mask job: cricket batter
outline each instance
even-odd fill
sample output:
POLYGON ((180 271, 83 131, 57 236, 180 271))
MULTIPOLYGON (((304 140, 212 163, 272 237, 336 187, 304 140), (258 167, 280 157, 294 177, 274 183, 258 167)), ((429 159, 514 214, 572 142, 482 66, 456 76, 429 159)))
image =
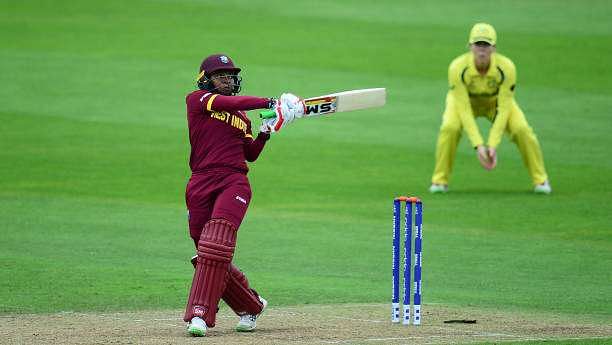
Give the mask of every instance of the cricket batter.
POLYGON ((484 23, 476 23, 471 30, 469 38, 470 51, 454 59, 449 66, 449 89, 446 99, 446 105, 438 138, 436 152, 436 161, 430 189, 431 193, 444 193, 448 191, 448 185, 458 143, 461 136, 462 129, 466 131, 468 138, 475 149, 481 165, 488 170, 495 168, 497 161, 497 147, 500 143, 503 133, 507 132, 518 147, 524 163, 531 177, 535 193, 548 194, 552 191, 545 168, 541 149, 536 136, 514 98, 516 83, 516 68, 510 59, 496 52, 497 34, 491 25, 484 23), (485 116, 493 123, 486 146, 475 121, 475 116, 485 116))
POLYGON ((203 60, 197 80, 199 90, 189 93, 186 98, 189 136, 191 146, 190 165, 192 173, 186 188, 186 202, 189 213, 189 231, 197 250, 194 275, 183 321, 188 322, 188 332, 194 336, 204 336, 208 327, 214 327, 220 298, 240 317, 236 331, 251 331, 255 329, 257 317, 264 309, 267 303, 256 291, 250 288, 247 278, 232 262, 239 228, 251 199, 251 190, 247 175, 248 168, 245 161, 256 161, 272 132, 276 132, 304 113, 304 102, 293 94, 282 94, 279 99, 244 96, 236 96, 241 88, 240 70, 227 55, 215 54, 203 60), (265 120, 257 137, 253 139, 251 123, 245 111, 256 109, 275 109, 276 118, 265 120))

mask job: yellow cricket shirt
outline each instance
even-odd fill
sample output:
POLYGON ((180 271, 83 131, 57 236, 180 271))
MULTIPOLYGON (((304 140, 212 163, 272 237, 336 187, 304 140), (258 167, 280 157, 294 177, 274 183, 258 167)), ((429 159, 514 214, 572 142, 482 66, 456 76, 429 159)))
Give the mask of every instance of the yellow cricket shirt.
POLYGON ((454 98, 456 107, 471 144, 475 147, 483 144, 483 140, 475 121, 475 116, 486 116, 493 120, 493 125, 489 133, 488 146, 495 148, 500 142, 507 124, 512 105, 516 80, 516 69, 513 63, 509 58, 497 53, 492 53, 490 66, 486 74, 482 75, 476 70, 473 54, 469 52, 454 59, 449 66, 449 96, 454 98))

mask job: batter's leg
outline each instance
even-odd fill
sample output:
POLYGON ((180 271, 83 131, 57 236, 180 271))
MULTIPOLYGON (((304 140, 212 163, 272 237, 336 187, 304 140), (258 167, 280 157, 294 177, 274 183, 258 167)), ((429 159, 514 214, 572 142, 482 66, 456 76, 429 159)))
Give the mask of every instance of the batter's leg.
MULTIPOLYGON (((217 199, 212 216, 216 218, 225 218, 238 225, 241 223, 250 201, 251 197, 251 190, 246 176, 239 174, 235 174, 227 177, 228 185, 217 199)), ((262 308, 262 304, 256 292, 250 288, 249 283, 246 277, 237 267, 230 265, 228 280, 226 288, 223 294, 223 299, 234 312, 239 315, 251 314, 255 315, 261 312, 262 308)))
POLYGON ((212 218, 222 218, 227 220, 239 228, 247 210, 251 197, 251 192, 250 185, 247 178, 244 174, 234 173, 225 177, 225 184, 223 187, 223 191, 217 196, 212 213, 212 218))
POLYGON ((224 176, 224 184, 215 200, 210 221, 206 223, 204 230, 198 243, 198 255, 196 269, 184 319, 188 321, 195 316, 202 317, 208 327, 214 327, 219 301, 225 291, 229 277, 230 268, 235 248, 238 228, 246 212, 251 196, 251 190, 245 174, 235 173, 224 176))
POLYGON ((250 288, 247 277, 235 266, 231 264, 227 285, 222 298, 226 303, 237 315, 241 316, 249 314, 254 315, 260 314, 263 308, 263 304, 259 297, 258 293, 254 289, 250 288))
POLYGON ((236 239, 236 227, 231 223, 223 219, 216 219, 212 218, 205 226, 198 244, 198 255, 196 268, 186 309, 184 320, 188 322, 195 317, 199 317, 203 319, 208 327, 214 327, 216 319, 218 304, 227 284, 229 268, 234 254, 236 239))
POLYGON ((192 209, 188 211, 188 220, 190 236, 194 242, 195 248, 197 249, 200 238, 205 225, 211 218, 212 210, 212 206, 208 209, 192 209))
MULTIPOLYGON (((256 315, 262 312, 263 307, 263 303, 260 298, 258 293, 254 289, 250 288, 248 280, 244 273, 234 265, 230 263, 230 269, 225 291, 222 296, 222 298, 231 309, 239 316, 250 314, 251 315, 256 315)), ((192 257, 190 261, 194 268, 194 270, 197 266, 197 255, 192 257)))

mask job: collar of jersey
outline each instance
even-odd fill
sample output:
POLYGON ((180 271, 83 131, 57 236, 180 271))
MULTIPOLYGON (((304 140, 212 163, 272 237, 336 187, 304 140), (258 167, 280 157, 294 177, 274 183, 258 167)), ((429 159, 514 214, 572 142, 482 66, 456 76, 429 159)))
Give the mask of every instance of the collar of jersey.
MULTIPOLYGON (((467 71, 470 76, 480 76, 480 74, 476 68, 473 53, 470 52, 468 56, 468 71, 467 71)), ((485 77, 495 77, 497 72, 496 69, 497 65, 496 60, 496 53, 492 53, 494 54, 491 54, 491 59, 489 68, 486 74, 485 73, 485 77)))

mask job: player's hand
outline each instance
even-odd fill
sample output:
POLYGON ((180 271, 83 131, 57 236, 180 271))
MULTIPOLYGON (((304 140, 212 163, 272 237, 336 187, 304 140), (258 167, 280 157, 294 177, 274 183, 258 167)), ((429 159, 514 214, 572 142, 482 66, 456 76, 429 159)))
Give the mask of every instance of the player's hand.
POLYGON ((295 120, 295 118, 299 118, 303 116, 305 108, 304 102, 298 97, 289 93, 284 93, 279 98, 273 108, 273 109, 277 115, 273 118, 263 120, 260 129, 266 132, 278 132, 285 126, 295 120))
POLYGON ((292 122, 295 116, 291 113, 286 105, 282 104, 282 102, 280 99, 275 101, 272 109, 275 113, 275 117, 263 119, 260 128, 259 127, 260 132, 268 133, 272 133, 280 131, 281 129, 289 123, 292 122))
POLYGON ((477 149, 477 156, 482 167, 487 170, 491 170, 492 166, 491 162, 489 158, 489 154, 486 147, 482 145, 478 145, 476 151, 477 149))
POLYGON ((300 118, 304 116, 305 110, 305 104, 303 100, 297 96, 293 94, 289 93, 283 93, 279 98, 281 102, 286 105, 289 110, 291 111, 295 118, 300 118))
POLYGON ((496 167, 497 161, 497 156, 496 149, 494 148, 489 147, 487 150, 488 155, 490 163, 490 169, 494 169, 496 167))
POLYGON ((274 119, 266 119, 264 120, 263 120, 259 128, 259 131, 265 133, 269 134, 272 130, 272 126, 269 121, 274 119))

